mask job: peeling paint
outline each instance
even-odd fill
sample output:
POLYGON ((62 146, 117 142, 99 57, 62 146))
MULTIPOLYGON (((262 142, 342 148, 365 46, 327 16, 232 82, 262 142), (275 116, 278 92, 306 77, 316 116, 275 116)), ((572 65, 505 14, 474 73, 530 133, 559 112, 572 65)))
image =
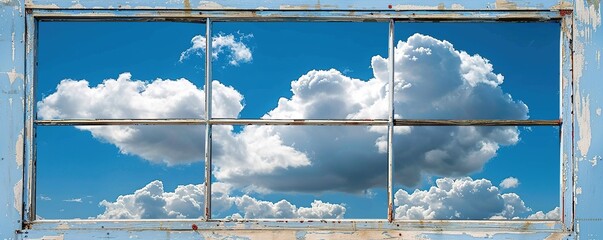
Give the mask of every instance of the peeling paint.
POLYGON ((579 127, 579 139, 577 143, 578 148, 583 156, 587 155, 590 147, 591 141, 591 132, 590 109, 590 99, 588 94, 585 98, 580 98, 580 94, 578 94, 579 103, 576 108, 577 112, 577 119, 579 127))
POLYGON ((15 59, 15 32, 13 32, 11 37, 12 47, 12 60, 14 63, 15 59))
POLYGON ((34 8, 51 9, 60 9, 60 7, 56 4, 34 4, 30 2, 27 2, 25 5, 26 8, 34 8))
POLYGON ((439 9, 439 6, 418 5, 417 5, 396 5, 392 7, 392 9, 397 10, 435 10, 439 9))
POLYGON ((24 75, 21 73, 17 73, 15 68, 14 68, 9 72, 3 72, 5 73, 9 76, 8 77, 10 84, 13 84, 14 82, 17 78, 24 79, 24 75))
POLYGON ((544 239, 547 240, 552 240, 563 239, 568 236, 570 235, 568 233, 564 233, 562 232, 560 233, 554 233, 550 234, 547 238, 544 239))
POLYGON ((22 215, 22 197, 23 185, 23 181, 21 178, 15 185, 13 189, 14 197, 14 208, 18 211, 19 215, 22 215))
POLYGON ((451 9, 456 10, 464 10, 465 8, 464 6, 460 4, 455 3, 451 5, 451 9))
POLYGON ((64 222, 60 223, 56 228, 58 230, 69 230, 70 228, 69 224, 64 222))
POLYGON ((591 27, 591 29, 596 30, 597 27, 601 25, 601 16, 600 11, 598 7, 598 4, 596 5, 592 3, 585 3, 584 0, 576 0, 575 9, 576 15, 578 20, 584 24, 591 27))
POLYGON ((589 160, 591 163, 594 168, 597 165, 598 161, 599 161, 603 158, 600 156, 595 156, 590 160, 589 160))
POLYGON ((15 152, 16 150, 15 156, 17 167, 17 168, 21 169, 23 165, 24 142, 23 135, 23 131, 21 131, 17 138, 17 140, 15 146, 15 152))
POLYGON ((210 1, 200 1, 198 7, 196 8, 201 9, 227 9, 227 8, 220 4, 216 2, 210 1))
POLYGON ((582 188, 581 187, 577 187, 576 189, 576 193, 577 195, 582 194, 582 188))
POLYGON ((44 236, 40 239, 43 240, 63 240, 64 238, 64 236, 62 235, 58 235, 60 236, 44 236))
POLYGON ((595 56, 597 63, 597 69, 601 68, 600 67, 600 50, 596 50, 595 56))
POLYGON ((501 10, 499 9, 508 10, 517 9, 517 4, 513 2, 511 2, 507 0, 496 0, 495 4, 495 8, 501 10))
POLYGON ((69 7, 71 9, 78 9, 85 8, 85 6, 78 2, 78 3, 75 4, 69 7))
POLYGON ((601 116, 602 112, 602 110, 599 106, 596 110, 596 114, 597 116, 601 116))
POLYGON ((571 1, 560 1, 560 2, 552 7, 550 8, 553 9, 573 9, 573 5, 571 1))

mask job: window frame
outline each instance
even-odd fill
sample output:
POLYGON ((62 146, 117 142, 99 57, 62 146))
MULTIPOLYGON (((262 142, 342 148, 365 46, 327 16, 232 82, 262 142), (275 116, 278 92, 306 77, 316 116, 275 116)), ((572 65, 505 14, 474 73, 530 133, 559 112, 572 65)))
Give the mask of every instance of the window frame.
POLYGON ((118 11, 107 9, 75 9, 29 8, 26 12, 26 54, 25 113, 26 139, 25 144, 24 195, 23 228, 29 230, 53 230, 65 228, 72 230, 134 230, 149 229, 162 231, 175 230, 258 229, 262 230, 279 229, 292 229, 377 230, 439 232, 444 231, 464 231, 512 232, 567 233, 573 231, 575 187, 574 156, 572 132, 574 128, 573 113, 573 86, 572 57, 573 15, 571 10, 396 10, 331 10, 327 9, 305 10, 278 9, 194 10, 168 9, 129 9, 118 11), (389 23, 388 42, 388 65, 391 70, 394 64, 394 38, 394 26, 396 22, 560 22, 560 120, 443 120, 421 119, 394 119, 393 98, 393 71, 389 71, 389 119, 372 119, 366 120, 344 119, 216 119, 211 116, 211 35, 212 22, 233 22, 238 21, 252 22, 277 21, 355 22, 374 21, 389 23), (388 126, 388 149, 392 148, 394 126, 532 126, 539 125, 560 127, 560 198, 561 220, 394 220, 393 187, 393 152, 388 150, 388 200, 387 219, 327 219, 256 219, 228 220, 211 218, 211 154, 213 125, 342 125, 388 126), (37 31, 39 21, 170 21, 203 22, 206 28, 205 75, 205 119, 89 119, 37 120, 35 110, 37 31), (205 211, 203 219, 75 220, 35 220, 36 187, 35 129, 37 125, 189 125, 206 125, 205 162, 205 211))

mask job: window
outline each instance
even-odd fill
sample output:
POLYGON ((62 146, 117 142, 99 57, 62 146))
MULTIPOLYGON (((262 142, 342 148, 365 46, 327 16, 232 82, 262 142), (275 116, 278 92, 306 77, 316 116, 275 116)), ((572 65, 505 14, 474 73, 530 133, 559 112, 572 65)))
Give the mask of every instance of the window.
MULTIPOLYGON (((549 182, 567 181, 559 175, 560 132, 565 127, 559 117, 567 89, 559 87, 559 49, 559 19, 543 23, 413 23, 379 18, 377 22, 243 22, 208 18, 202 23, 157 23, 115 22, 111 23, 39 22, 38 60, 36 90, 36 145, 29 151, 36 152, 32 204, 40 227, 54 219, 73 218, 192 219, 176 223, 218 223, 256 221, 266 228, 283 226, 294 220, 311 227, 347 219, 344 224, 354 224, 365 218, 366 228, 374 228, 376 223, 412 226, 417 222, 404 220, 458 220, 545 219, 533 229, 560 229, 563 190, 549 182), (73 77, 54 66, 64 64, 56 58, 74 58, 67 49, 60 57, 53 53, 56 42, 68 45, 70 35, 44 34, 52 29, 90 28, 91 50, 75 57, 73 77), (535 179, 528 171, 514 167, 525 162, 546 172, 544 179, 535 179), (522 62, 515 62, 496 46, 514 52, 528 51, 522 62), (548 52, 546 62, 530 65, 530 56, 548 52), (530 37, 510 38, 490 37, 511 32, 530 37), (122 31, 124 42, 101 33, 122 31), (133 35, 145 35, 132 44, 133 35), (70 204, 87 204, 71 210, 70 204), (91 65, 85 59, 100 63, 91 65), (62 191, 67 186, 74 191, 62 191)), ((80 48, 71 46, 72 54, 81 54, 80 48)))

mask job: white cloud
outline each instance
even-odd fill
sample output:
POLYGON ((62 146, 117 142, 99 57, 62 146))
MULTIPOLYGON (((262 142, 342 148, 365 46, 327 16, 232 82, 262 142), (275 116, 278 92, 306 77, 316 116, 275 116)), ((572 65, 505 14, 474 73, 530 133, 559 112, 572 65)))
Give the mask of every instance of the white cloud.
MULTIPOLYGON (((251 51, 241 40, 245 38, 253 37, 253 35, 242 35, 237 39, 234 35, 230 34, 226 35, 221 34, 212 37, 212 57, 216 59, 220 55, 228 51, 228 60, 230 65, 238 65, 242 62, 250 62, 252 59, 252 55, 251 51)), ((181 62, 188 58, 192 53, 201 56, 201 53, 205 51, 206 45, 206 37, 199 35, 197 35, 192 38, 191 42, 193 45, 185 51, 181 53, 180 62, 181 62)))
MULTIPOLYGON (((203 214, 204 189, 202 184, 178 185, 174 192, 166 192, 161 181, 155 180, 144 187, 135 191, 133 194, 121 195, 113 202, 104 200, 99 204, 105 208, 105 212, 96 217, 103 219, 138 219, 161 218, 201 218, 203 214)), ((212 188, 212 206, 215 212, 225 211, 234 206, 240 212, 233 214, 230 218, 272 218, 343 218, 345 213, 345 205, 326 203, 319 200, 314 200, 309 207, 297 207, 286 200, 282 200, 275 203, 256 199, 248 195, 236 196, 231 196, 231 186, 223 183, 213 183, 212 188)))
POLYGON ((74 198, 72 199, 67 199, 62 201, 67 202, 75 202, 80 203, 84 202, 82 200, 82 198, 74 198))
POLYGON ((498 185, 503 189, 515 188, 518 187, 520 183, 518 179, 514 177, 509 177, 507 178, 506 178, 498 185))
MULTIPOLYGON (((361 192, 371 188, 383 186, 386 178, 386 127, 329 127, 247 126, 236 134, 231 126, 215 126, 214 131, 214 174, 219 181, 258 191, 298 191, 307 192, 332 191, 361 192)), ((502 75, 493 73, 493 68, 486 58, 455 50, 451 43, 416 33, 405 42, 401 41, 396 46, 395 99, 397 117, 439 119, 527 119, 528 108, 524 103, 515 100, 501 89, 502 75)), ((116 80, 110 79, 97 86, 89 86, 87 81, 63 80, 55 92, 38 103, 40 118, 136 118, 203 117, 203 91, 185 79, 171 80, 158 79, 152 82, 132 81, 130 74, 123 74, 116 80)), ((481 169, 487 161, 494 157, 501 146, 513 145, 519 141, 519 130, 515 127, 397 127, 394 143, 396 182, 411 186, 419 183, 422 175, 453 177, 464 176, 481 169)), ((336 70, 312 70, 291 83, 292 97, 279 99, 277 107, 266 114, 263 118, 387 118, 387 59, 375 55, 371 61, 374 77, 367 80, 353 79, 336 70)), ((202 160, 203 154, 203 127, 179 126, 103 126, 79 128, 89 131, 97 138, 115 145, 124 153, 136 155, 153 162, 164 162, 170 165, 202 160)), ((214 117, 236 117, 243 108, 242 96, 237 90, 213 81, 214 117)))
POLYGON ((550 220, 559 220, 560 218, 560 209, 559 207, 555 207, 554 209, 546 213, 542 212, 544 211, 539 211, 535 213, 528 216, 528 219, 550 220))
MULTIPOLYGON (((58 119, 62 118, 83 119, 118 119, 129 118, 140 119, 163 118, 204 118, 204 92, 186 79, 168 80, 158 79, 149 83, 138 80, 131 80, 131 73, 123 73, 116 79, 108 79, 95 86, 90 86, 86 80, 63 80, 57 87, 57 91, 38 102, 38 115, 44 119, 58 119)), ((204 156, 204 126, 80 126, 76 128, 91 132, 94 137, 113 144, 119 148, 121 153, 136 155, 153 162, 163 162, 169 165, 192 162, 202 160, 204 156)), ((234 89, 213 81, 214 107, 214 114, 218 117, 236 117, 243 107, 241 103, 243 97, 234 89)))
POLYGON ((444 178, 436 179, 436 186, 432 186, 429 190, 416 190, 410 194, 404 190, 398 190, 395 194, 394 202, 396 207, 395 212, 396 218, 401 219, 501 219, 508 219, 515 218, 519 215, 531 211, 524 203, 518 195, 514 193, 508 193, 502 194, 497 187, 492 185, 490 181, 486 179, 480 179, 474 180, 468 177, 458 179, 444 178))
MULTIPOLYGON (((526 105, 502 91, 503 75, 492 73, 493 67, 487 60, 478 55, 471 55, 454 49, 450 43, 415 33, 405 42, 400 41, 396 47, 395 100, 397 117, 436 119, 526 119, 528 110, 526 105)), ((255 131, 269 131, 278 136, 282 143, 306 155, 310 164, 293 164, 291 168, 276 168, 268 173, 257 171, 257 166, 267 165, 271 162, 302 162, 291 157, 278 160, 261 158, 248 165, 245 158, 234 158, 216 165, 216 175, 220 180, 242 186, 254 186, 280 191, 359 191, 381 185, 385 182, 386 127, 297 127, 261 126, 244 128, 243 133, 253 137, 255 131), (231 171, 230 166, 237 166, 237 171, 231 171)), ((397 182, 410 186, 417 184, 423 174, 442 176, 463 176, 480 170, 488 160, 494 157, 501 146, 513 145, 519 141, 519 130, 515 127, 396 127, 394 150, 397 182)), ((336 70, 312 70, 291 83, 292 97, 279 99, 278 106, 263 117, 267 119, 292 118, 328 118, 332 119, 351 118, 387 118, 387 59, 375 55, 371 63, 375 77, 365 81, 348 77, 336 70)), ((257 143, 262 138, 253 138, 257 143)))

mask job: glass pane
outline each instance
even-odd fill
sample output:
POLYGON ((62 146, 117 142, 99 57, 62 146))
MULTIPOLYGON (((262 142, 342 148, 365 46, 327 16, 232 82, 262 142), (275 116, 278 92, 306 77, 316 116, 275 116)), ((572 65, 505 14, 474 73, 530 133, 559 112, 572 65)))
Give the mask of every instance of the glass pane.
POLYGON ((203 193, 202 189, 204 161, 204 137, 205 131, 203 126, 116 126, 80 127, 38 126, 37 131, 37 211, 38 219, 70 219, 75 218, 88 219, 145 219, 168 218, 201 218, 203 210, 203 193))
POLYGON ((81 119, 102 118, 109 119, 132 118, 142 119, 159 118, 204 118, 204 58, 199 56, 204 52, 197 43, 205 30, 205 25, 197 23, 149 22, 39 22, 39 46, 37 50, 37 80, 36 87, 37 115, 39 119, 81 119))
POLYGON ((396 184, 395 195, 396 218, 401 220, 440 219, 476 220, 481 219, 542 219, 555 220, 559 219, 560 188, 559 184, 560 162, 559 127, 477 127, 465 126, 457 127, 397 127, 394 139, 395 177, 396 184))
POLYGON ((396 23, 395 107, 396 117, 409 119, 559 119, 560 72, 559 59, 559 36, 560 28, 558 23, 396 23))
POLYGON ((213 218, 242 218, 251 219, 274 218, 317 219, 367 218, 385 219, 387 215, 387 196, 385 187, 387 182, 387 156, 381 145, 385 132, 383 127, 377 128, 357 126, 246 126, 238 129, 233 126, 216 126, 214 133, 213 158, 215 183, 212 192, 213 218))
MULTIPOLYGON (((221 118, 230 118, 234 117, 247 118, 299 119, 350 119, 387 118, 387 106, 385 86, 388 77, 373 73, 384 66, 375 66, 374 62, 387 56, 388 23, 280 22, 231 22, 225 23, 219 22, 212 25, 215 35, 213 40, 218 56, 214 56, 213 71, 213 78, 226 86, 232 86, 245 106, 229 112, 215 112, 212 117, 221 118)), ((214 92, 214 101, 223 101, 221 97, 214 92)))

